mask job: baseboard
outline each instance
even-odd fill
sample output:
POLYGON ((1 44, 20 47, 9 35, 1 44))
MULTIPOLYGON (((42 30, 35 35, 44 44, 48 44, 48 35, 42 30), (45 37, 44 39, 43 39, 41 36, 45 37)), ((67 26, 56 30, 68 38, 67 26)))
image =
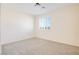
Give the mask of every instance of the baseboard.
POLYGON ((8 42, 4 44, 1 43, 1 45, 3 45, 16 42, 28 39, 35 39, 33 38, 38 39, 40 39, 47 40, 59 43, 68 45, 72 46, 79 47, 79 46, 72 44, 67 43, 63 42, 56 41, 54 40, 50 40, 45 38, 37 37, 29 37, 29 38, 17 40, 12 42, 8 42))
POLYGON ((61 42, 53 40, 45 39, 46 38, 35 37, 37 38, 46 40, 55 42, 63 44, 72 46, 77 47, 79 47, 78 45, 71 44, 63 42, 61 42))
POLYGON ((30 38, 26 38, 13 41, 12 42, 2 43, 0 44, 3 45, 13 43, 24 40, 35 38, 36 37, 28 37, 30 38))

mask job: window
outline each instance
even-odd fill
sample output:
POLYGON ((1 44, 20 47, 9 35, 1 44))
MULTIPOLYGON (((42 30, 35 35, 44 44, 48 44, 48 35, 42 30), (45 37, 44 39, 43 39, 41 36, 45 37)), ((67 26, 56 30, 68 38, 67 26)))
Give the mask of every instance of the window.
POLYGON ((49 16, 43 16, 39 18, 39 25, 40 29, 50 29, 51 27, 51 22, 52 18, 49 16))

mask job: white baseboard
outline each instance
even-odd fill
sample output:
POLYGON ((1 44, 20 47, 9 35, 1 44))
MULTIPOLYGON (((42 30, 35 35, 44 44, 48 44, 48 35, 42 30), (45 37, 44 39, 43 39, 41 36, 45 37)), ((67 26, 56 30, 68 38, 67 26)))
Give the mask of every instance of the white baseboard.
POLYGON ((19 41, 29 39, 34 38, 36 37, 30 37, 26 38, 17 40, 4 43, 1 43, 1 45, 3 45, 16 42, 19 41))
POLYGON ((55 42, 64 44, 72 46, 79 47, 79 45, 71 44, 72 43, 62 42, 53 40, 44 38, 38 37, 36 38, 47 40, 55 42))

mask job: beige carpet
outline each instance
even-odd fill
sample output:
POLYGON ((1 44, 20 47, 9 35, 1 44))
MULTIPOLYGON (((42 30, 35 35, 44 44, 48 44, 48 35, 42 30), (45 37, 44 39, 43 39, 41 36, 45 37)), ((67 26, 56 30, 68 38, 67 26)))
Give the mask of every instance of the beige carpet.
POLYGON ((2 45, 2 55, 70 55, 74 54, 75 55, 79 55, 79 47, 72 46, 64 44, 51 41, 40 39, 36 38, 32 38, 34 39, 28 39, 20 41, 19 41, 12 43, 4 45, 2 45))

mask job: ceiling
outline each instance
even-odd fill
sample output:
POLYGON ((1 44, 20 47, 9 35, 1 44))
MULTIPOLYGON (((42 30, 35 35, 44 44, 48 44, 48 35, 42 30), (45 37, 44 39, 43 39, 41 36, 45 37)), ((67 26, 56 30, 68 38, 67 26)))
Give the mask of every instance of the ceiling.
POLYGON ((72 4, 64 3, 41 3, 40 2, 41 6, 35 6, 35 3, 8 3, 10 4, 5 4, 8 6, 12 8, 15 8, 16 6, 17 11, 27 13, 33 15, 40 15, 51 11, 52 10, 56 10, 54 9, 58 8, 70 5, 72 4), (47 7, 45 8, 40 8, 43 6, 47 7))

